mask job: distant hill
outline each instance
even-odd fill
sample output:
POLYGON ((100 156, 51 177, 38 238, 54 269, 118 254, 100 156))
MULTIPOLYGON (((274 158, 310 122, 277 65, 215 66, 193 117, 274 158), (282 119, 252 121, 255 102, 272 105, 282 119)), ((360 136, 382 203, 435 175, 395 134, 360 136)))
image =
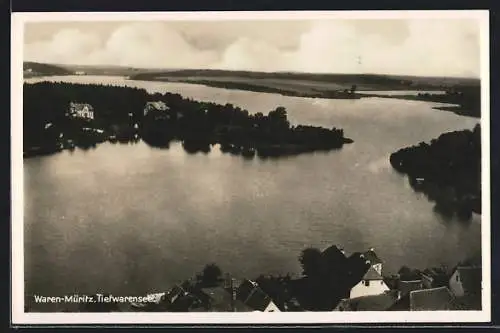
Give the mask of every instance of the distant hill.
POLYGON ((265 72, 239 71, 192 69, 182 69, 180 70, 172 70, 158 71, 150 70, 144 73, 139 72, 132 76, 132 79, 159 79, 163 77, 174 78, 210 78, 220 81, 232 81, 236 77, 241 79, 264 80, 284 80, 310 82, 333 83, 345 87, 349 87, 354 84, 357 85, 359 90, 427 90, 444 89, 462 87, 476 87, 480 85, 480 80, 472 78, 432 77, 403 76, 376 74, 325 74, 309 73, 287 72, 265 72))
POLYGON ((107 65, 97 66, 75 65, 46 64, 26 61, 23 65, 24 71, 31 67, 33 75, 68 75, 78 73, 90 75, 115 75, 128 76, 132 79, 143 80, 155 80, 172 79, 177 81, 186 79, 191 80, 196 79, 234 82, 236 77, 240 80, 248 79, 257 80, 300 81, 306 83, 326 83, 337 85, 341 88, 348 88, 352 85, 357 85, 358 90, 428 90, 445 89, 461 87, 477 87, 481 84, 479 79, 469 78, 433 77, 404 76, 376 74, 326 74, 291 72, 269 72, 193 69, 149 69, 107 65))
POLYGON ((73 73, 65 68, 61 66, 57 65, 46 64, 33 62, 23 62, 23 69, 25 76, 32 76, 55 75, 67 75, 73 73))

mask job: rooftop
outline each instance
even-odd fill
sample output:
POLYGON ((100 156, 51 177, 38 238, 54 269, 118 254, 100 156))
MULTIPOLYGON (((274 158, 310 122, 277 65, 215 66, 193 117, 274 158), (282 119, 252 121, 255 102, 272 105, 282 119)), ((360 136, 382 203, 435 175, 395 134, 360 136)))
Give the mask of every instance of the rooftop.
POLYGON ((411 281, 399 281, 398 284, 398 289, 401 293, 401 297, 408 294, 412 291, 419 290, 423 288, 422 280, 415 280, 411 281))
POLYGON ((233 312, 232 307, 234 303, 234 310, 237 312, 250 312, 254 310, 247 306, 242 302, 238 300, 232 301, 232 295, 225 289, 221 287, 213 287, 211 288, 202 288, 203 293, 210 297, 211 302, 210 303, 211 311, 220 312, 233 312))
POLYGON ((410 306, 410 311, 423 311, 444 310, 448 310, 452 309, 452 303, 454 299, 453 295, 447 287, 440 287, 438 288, 411 291, 409 294, 410 306))
POLYGON ((89 103, 84 103, 70 102, 70 108, 75 111, 79 110, 83 110, 85 107, 91 111, 93 110, 93 109, 92 105, 88 104, 89 103))
POLYGON ((384 311, 391 307, 397 299, 396 293, 392 292, 388 292, 378 295, 366 296, 354 298, 348 300, 349 304, 349 308, 353 311, 384 311))
POLYGON ((363 277, 363 280, 383 280, 383 278, 371 265, 363 277))
POLYGON ((152 107, 155 109, 162 111, 168 110, 169 109, 167 105, 164 102, 160 101, 151 101, 146 103, 146 107, 152 107))
POLYGON ((237 299, 241 301, 253 309, 260 311, 264 311, 267 307, 273 300, 254 282, 249 280, 245 280, 239 287, 237 293, 237 299))

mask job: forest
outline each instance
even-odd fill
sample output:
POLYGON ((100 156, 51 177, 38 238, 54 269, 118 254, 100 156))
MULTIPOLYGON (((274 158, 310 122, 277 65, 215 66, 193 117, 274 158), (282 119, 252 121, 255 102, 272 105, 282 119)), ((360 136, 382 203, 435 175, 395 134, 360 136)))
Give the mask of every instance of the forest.
POLYGON ((435 202, 435 210, 447 219, 455 215, 464 220, 469 220, 473 212, 481 214, 481 131, 479 123, 471 130, 456 131, 445 133, 428 143, 422 142, 415 146, 403 148, 390 155, 390 163, 395 170, 407 175, 411 186, 415 191, 424 193, 431 201, 435 202))

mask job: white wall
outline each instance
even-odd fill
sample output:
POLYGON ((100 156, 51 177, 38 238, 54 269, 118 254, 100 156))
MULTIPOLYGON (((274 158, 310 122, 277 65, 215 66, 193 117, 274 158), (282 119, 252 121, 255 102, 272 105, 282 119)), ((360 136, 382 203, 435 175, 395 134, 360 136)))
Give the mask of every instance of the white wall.
POLYGON ((380 263, 378 264, 376 264, 372 266, 381 276, 382 274, 382 264, 380 263))
POLYGON ((279 308, 275 305, 275 303, 271 301, 264 311, 265 312, 281 312, 279 308))
POLYGON ((365 280, 362 280, 355 286, 351 289, 350 298, 373 295, 378 295, 383 293, 390 290, 383 280, 373 280, 369 281, 369 285, 367 287, 365 284, 365 280))
POLYGON ((449 285, 450 289, 455 296, 459 296, 459 297, 464 295, 464 291, 463 288, 462 283, 460 280, 460 275, 458 270, 455 270, 449 281, 449 285))

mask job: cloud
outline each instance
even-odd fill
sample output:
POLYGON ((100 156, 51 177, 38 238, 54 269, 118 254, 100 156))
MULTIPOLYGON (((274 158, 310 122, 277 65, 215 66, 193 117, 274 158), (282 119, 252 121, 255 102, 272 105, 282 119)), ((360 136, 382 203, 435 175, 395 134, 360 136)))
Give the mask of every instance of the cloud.
POLYGON ((64 29, 54 34, 50 40, 28 43, 25 47, 25 60, 69 64, 113 64, 125 66, 167 68, 215 68, 241 70, 320 72, 327 73, 375 73, 446 76, 479 76, 479 26, 476 20, 441 20, 421 19, 416 20, 338 20, 303 22, 294 26, 292 22, 283 25, 286 29, 276 29, 277 25, 248 22, 203 23, 185 22, 178 24, 159 22, 142 22, 123 24, 117 27, 105 38, 90 29, 64 29), (203 47, 199 47, 201 41, 205 41, 203 47))
POLYGON ((330 73, 374 73, 441 76, 479 76, 479 35, 478 26, 475 21, 426 20, 400 21, 390 22, 381 27, 372 22, 373 31, 360 33, 359 21, 336 20, 313 23, 309 30, 301 34, 297 47, 292 51, 280 49, 272 44, 246 38, 239 39, 225 50, 222 61, 217 67, 235 69, 243 68, 268 71, 274 70, 330 73), (391 34, 391 24, 393 29, 403 29, 401 33, 391 34))
POLYGON ((82 57, 98 47, 100 42, 98 37, 91 34, 87 34, 75 29, 64 29, 53 35, 51 40, 47 41, 37 42, 25 45, 24 56, 26 60, 30 60, 43 62, 66 63, 74 61, 83 61, 82 57))
POLYGON ((57 33, 49 41, 26 44, 24 56, 26 60, 44 62, 66 64, 93 65, 99 64, 144 67, 180 68, 193 66, 206 67, 217 60, 217 53, 210 51, 201 51, 194 48, 176 31, 160 23, 136 23, 123 25, 114 30, 103 43, 97 34, 85 33, 75 29, 64 29, 57 33))

